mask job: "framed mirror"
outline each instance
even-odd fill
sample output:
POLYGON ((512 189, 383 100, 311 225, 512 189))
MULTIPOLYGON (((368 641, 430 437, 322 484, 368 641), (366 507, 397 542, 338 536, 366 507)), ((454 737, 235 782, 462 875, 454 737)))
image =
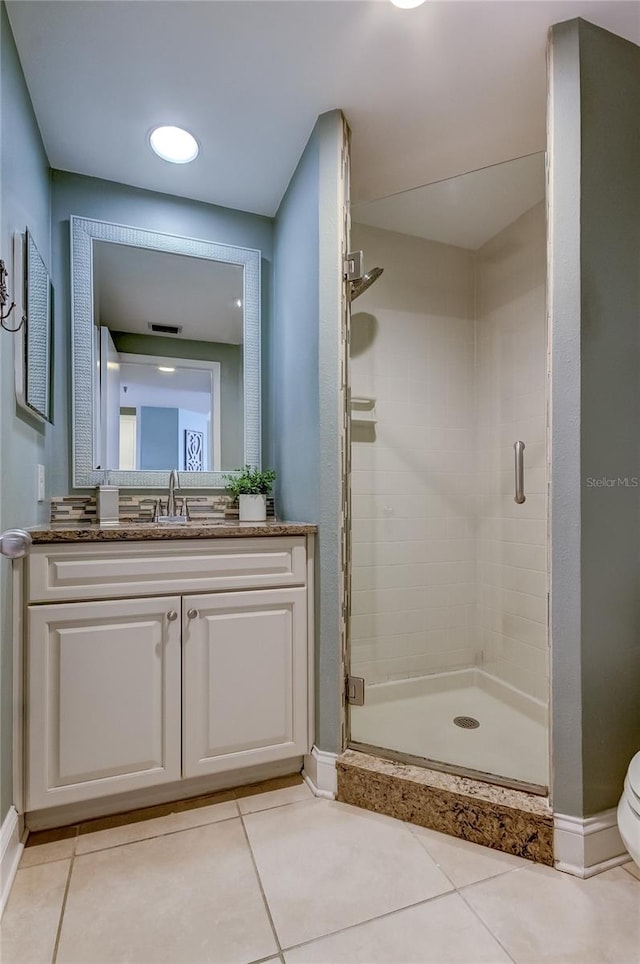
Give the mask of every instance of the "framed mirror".
POLYGON ((108 477, 109 483, 128 488, 166 487, 170 471, 177 468, 183 488, 224 488, 224 476, 245 464, 261 465, 260 356, 260 251, 176 236, 106 222, 71 217, 71 259, 73 363, 73 455, 75 487, 96 486, 108 477))

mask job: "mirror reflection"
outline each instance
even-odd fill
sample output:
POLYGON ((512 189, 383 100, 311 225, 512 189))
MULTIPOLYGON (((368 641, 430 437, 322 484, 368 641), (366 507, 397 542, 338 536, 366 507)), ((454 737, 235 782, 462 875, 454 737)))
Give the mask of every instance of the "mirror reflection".
POLYGON ((92 487, 106 481, 124 488, 166 487, 169 472, 185 464, 180 483, 187 488, 224 488, 227 474, 244 464, 261 465, 260 314, 260 276, 261 254, 258 250, 73 216, 70 217, 71 253, 73 376, 73 486, 92 487), (168 380, 154 388, 148 384, 152 368, 168 380), (172 413, 153 411, 143 426, 143 409, 170 409, 172 413), (171 436, 170 450, 160 451, 159 440, 171 436), (155 465, 164 463, 160 468, 124 468, 120 465, 155 465), (167 387, 174 378, 174 391, 167 387))
POLYGON ((94 343, 98 369, 97 386, 94 467, 101 470, 226 471, 242 463, 244 439, 243 380, 243 266, 94 239, 93 250, 94 343))

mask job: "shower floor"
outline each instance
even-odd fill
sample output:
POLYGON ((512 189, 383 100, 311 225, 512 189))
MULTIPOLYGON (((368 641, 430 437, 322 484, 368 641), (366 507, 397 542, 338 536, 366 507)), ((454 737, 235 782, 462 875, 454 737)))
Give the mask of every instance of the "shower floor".
POLYGON ((459 671, 366 686, 366 705, 350 708, 351 741, 501 777, 510 780, 546 787, 549 780, 547 707, 475 667, 459 671), (454 725, 453 719, 460 716, 471 717, 479 722, 480 726, 472 730, 454 725))

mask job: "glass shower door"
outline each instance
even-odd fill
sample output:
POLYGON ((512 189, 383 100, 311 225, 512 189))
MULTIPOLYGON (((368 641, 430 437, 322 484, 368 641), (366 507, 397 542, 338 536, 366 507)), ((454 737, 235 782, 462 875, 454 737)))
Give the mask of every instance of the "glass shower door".
POLYGON ((546 501, 546 241, 543 155, 532 156, 353 208, 352 247, 365 250, 367 264, 384 266, 384 274, 352 304, 351 362, 352 434, 352 577, 350 637, 350 673, 365 680, 365 705, 350 707, 350 745, 379 749, 399 758, 488 775, 499 782, 543 788, 548 784, 547 736, 548 692, 546 501), (516 442, 522 442, 524 498, 516 501, 516 442))

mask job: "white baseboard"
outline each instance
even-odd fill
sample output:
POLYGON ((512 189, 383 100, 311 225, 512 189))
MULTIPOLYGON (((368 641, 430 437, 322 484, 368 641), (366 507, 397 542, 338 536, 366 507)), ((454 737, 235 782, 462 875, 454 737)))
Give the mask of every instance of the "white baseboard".
POLYGON ((22 840, 21 823, 16 810, 12 805, 3 821, 0 830, 0 915, 4 911, 16 874, 24 846, 22 840))
POLYGON ((625 863, 631 859, 619 834, 617 823, 617 810, 613 808, 591 817, 581 818, 558 814, 554 814, 554 866, 559 870, 583 878, 590 877, 625 863))
POLYGON ((303 778, 315 796, 331 799, 335 799, 337 792, 337 779, 336 762, 338 754, 320 750, 314 745, 310 753, 304 757, 304 767, 302 773, 303 778))

